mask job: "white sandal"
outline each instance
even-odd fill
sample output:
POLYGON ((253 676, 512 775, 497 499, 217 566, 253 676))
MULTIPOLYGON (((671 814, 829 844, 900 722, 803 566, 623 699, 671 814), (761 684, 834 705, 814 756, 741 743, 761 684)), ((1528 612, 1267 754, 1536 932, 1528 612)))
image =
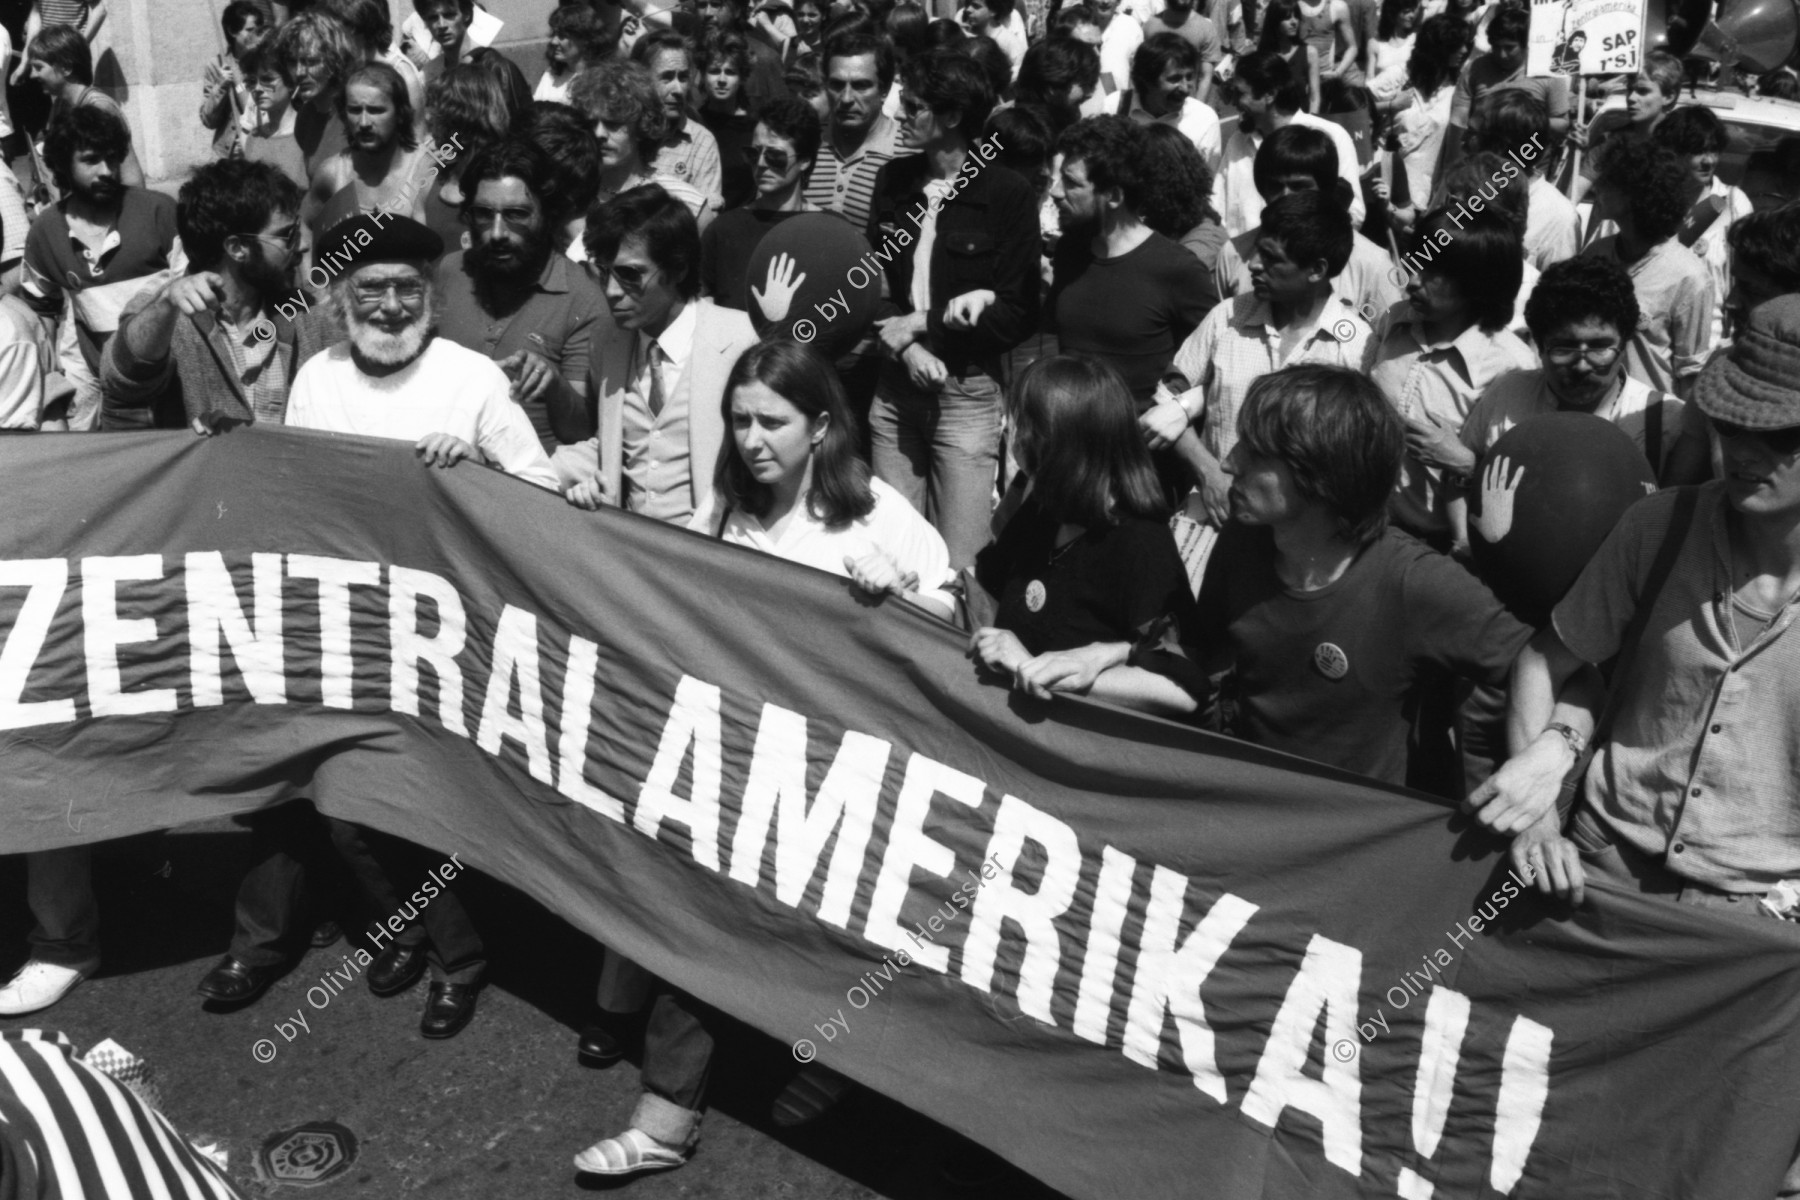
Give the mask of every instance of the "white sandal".
POLYGON ((637 1128, 630 1128, 620 1135, 597 1142, 575 1157, 574 1165, 581 1172, 600 1175, 621 1176, 647 1171, 673 1169, 683 1165, 691 1158, 692 1149, 682 1149, 660 1142, 637 1128))

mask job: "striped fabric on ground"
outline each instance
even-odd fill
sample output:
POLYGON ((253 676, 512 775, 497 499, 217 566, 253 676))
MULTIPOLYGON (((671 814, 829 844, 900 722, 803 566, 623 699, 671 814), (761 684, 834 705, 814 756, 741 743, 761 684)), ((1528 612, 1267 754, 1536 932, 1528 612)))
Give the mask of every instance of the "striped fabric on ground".
POLYGON ((78 1059, 64 1034, 29 1029, 0 1032, 0 1200, 151 1200, 239 1200, 239 1196, 219 1170, 189 1146, 166 1118, 130 1089, 78 1059))

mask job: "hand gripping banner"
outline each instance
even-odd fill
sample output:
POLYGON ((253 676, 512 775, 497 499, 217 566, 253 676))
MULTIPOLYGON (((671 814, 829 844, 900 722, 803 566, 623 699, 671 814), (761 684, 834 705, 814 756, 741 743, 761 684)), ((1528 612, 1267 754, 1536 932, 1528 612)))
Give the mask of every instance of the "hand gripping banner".
POLYGON ((611 510, 595 514, 479 466, 423 470, 406 444, 252 427, 207 441, 182 433, 0 439, 7 502, 0 531, 0 853, 93 842, 310 797, 322 811, 410 838, 491 873, 679 987, 986 1145, 1073 1197, 1347 1198, 1352 1197, 1733 1200, 1772 1196, 1800 1138, 1800 935, 1786 923, 1737 921, 1601 887, 1574 913, 1539 901, 1507 868, 1499 847, 1441 805, 1239 743, 1070 699, 1041 704, 979 680, 956 631, 904 605, 861 600, 847 581, 611 510))

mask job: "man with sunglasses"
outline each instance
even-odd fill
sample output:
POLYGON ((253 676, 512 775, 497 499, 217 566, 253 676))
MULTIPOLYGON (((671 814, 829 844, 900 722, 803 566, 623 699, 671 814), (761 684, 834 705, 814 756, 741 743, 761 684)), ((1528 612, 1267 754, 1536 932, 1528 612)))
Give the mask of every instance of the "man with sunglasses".
POLYGON ((554 456, 562 442, 578 442, 590 432, 585 428, 590 354, 597 322, 605 320, 605 300, 598 286, 563 255, 555 252, 555 234, 570 215, 555 166, 533 142, 517 137, 478 151, 462 176, 462 215, 469 239, 468 248, 446 256, 437 268, 439 336, 495 360, 510 382, 512 400, 524 410, 546 454, 554 456))
MULTIPOLYGON (((749 265, 760 242, 782 222, 801 213, 818 211, 805 196, 804 182, 816 156, 821 136, 819 117, 808 103, 790 95, 771 100, 760 110, 748 152, 757 195, 748 205, 724 212, 702 232, 701 269, 703 290, 722 306, 748 312, 753 293, 776 290, 767 286, 775 281, 749 280, 749 265)), ((767 311, 763 314, 773 320, 783 315, 767 311)))
MULTIPOLYGON (((1780 904, 1762 902, 1779 882, 1800 879, 1800 796, 1794 776, 1800 757, 1800 436, 1800 296, 1787 295, 1756 308, 1730 351, 1706 365, 1692 396, 1721 445, 1725 476, 1697 487, 1647 497, 1626 514, 1514 667, 1510 718, 1516 756, 1471 800, 1483 825, 1514 837, 1514 864, 1536 874, 1541 889, 1580 902, 1587 872, 1675 901, 1756 919, 1780 904), (1551 722, 1552 707, 1583 666, 1615 657, 1610 733, 1594 757, 1568 833, 1555 805, 1559 782, 1577 759, 1585 720, 1551 722), (1625 642, 1642 605, 1650 606, 1634 650, 1625 642)), ((1790 1171, 1782 1196, 1800 1195, 1800 1171, 1790 1171)))
POLYGON ((143 294, 128 304, 102 359, 103 406, 108 424, 192 425, 200 432, 255 421, 282 424, 292 382, 302 363, 325 347, 323 321, 303 314, 296 322, 282 316, 275 303, 292 293, 299 256, 301 195, 295 183, 271 164, 228 159, 202 166, 181 186, 175 222, 190 268, 154 294, 143 294))

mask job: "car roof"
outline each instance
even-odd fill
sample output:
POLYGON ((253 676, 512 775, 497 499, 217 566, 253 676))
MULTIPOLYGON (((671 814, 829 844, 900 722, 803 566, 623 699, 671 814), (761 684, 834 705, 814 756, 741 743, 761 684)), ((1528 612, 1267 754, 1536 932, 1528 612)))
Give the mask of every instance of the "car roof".
MULTIPOLYGON (((1780 129, 1800 131, 1800 101, 1750 95, 1721 89, 1703 88, 1695 92, 1683 91, 1679 104, 1699 103, 1715 111, 1723 120, 1767 126, 1780 129)), ((1609 98, 1601 111, 1619 111, 1625 108, 1625 96, 1620 94, 1609 98)))

